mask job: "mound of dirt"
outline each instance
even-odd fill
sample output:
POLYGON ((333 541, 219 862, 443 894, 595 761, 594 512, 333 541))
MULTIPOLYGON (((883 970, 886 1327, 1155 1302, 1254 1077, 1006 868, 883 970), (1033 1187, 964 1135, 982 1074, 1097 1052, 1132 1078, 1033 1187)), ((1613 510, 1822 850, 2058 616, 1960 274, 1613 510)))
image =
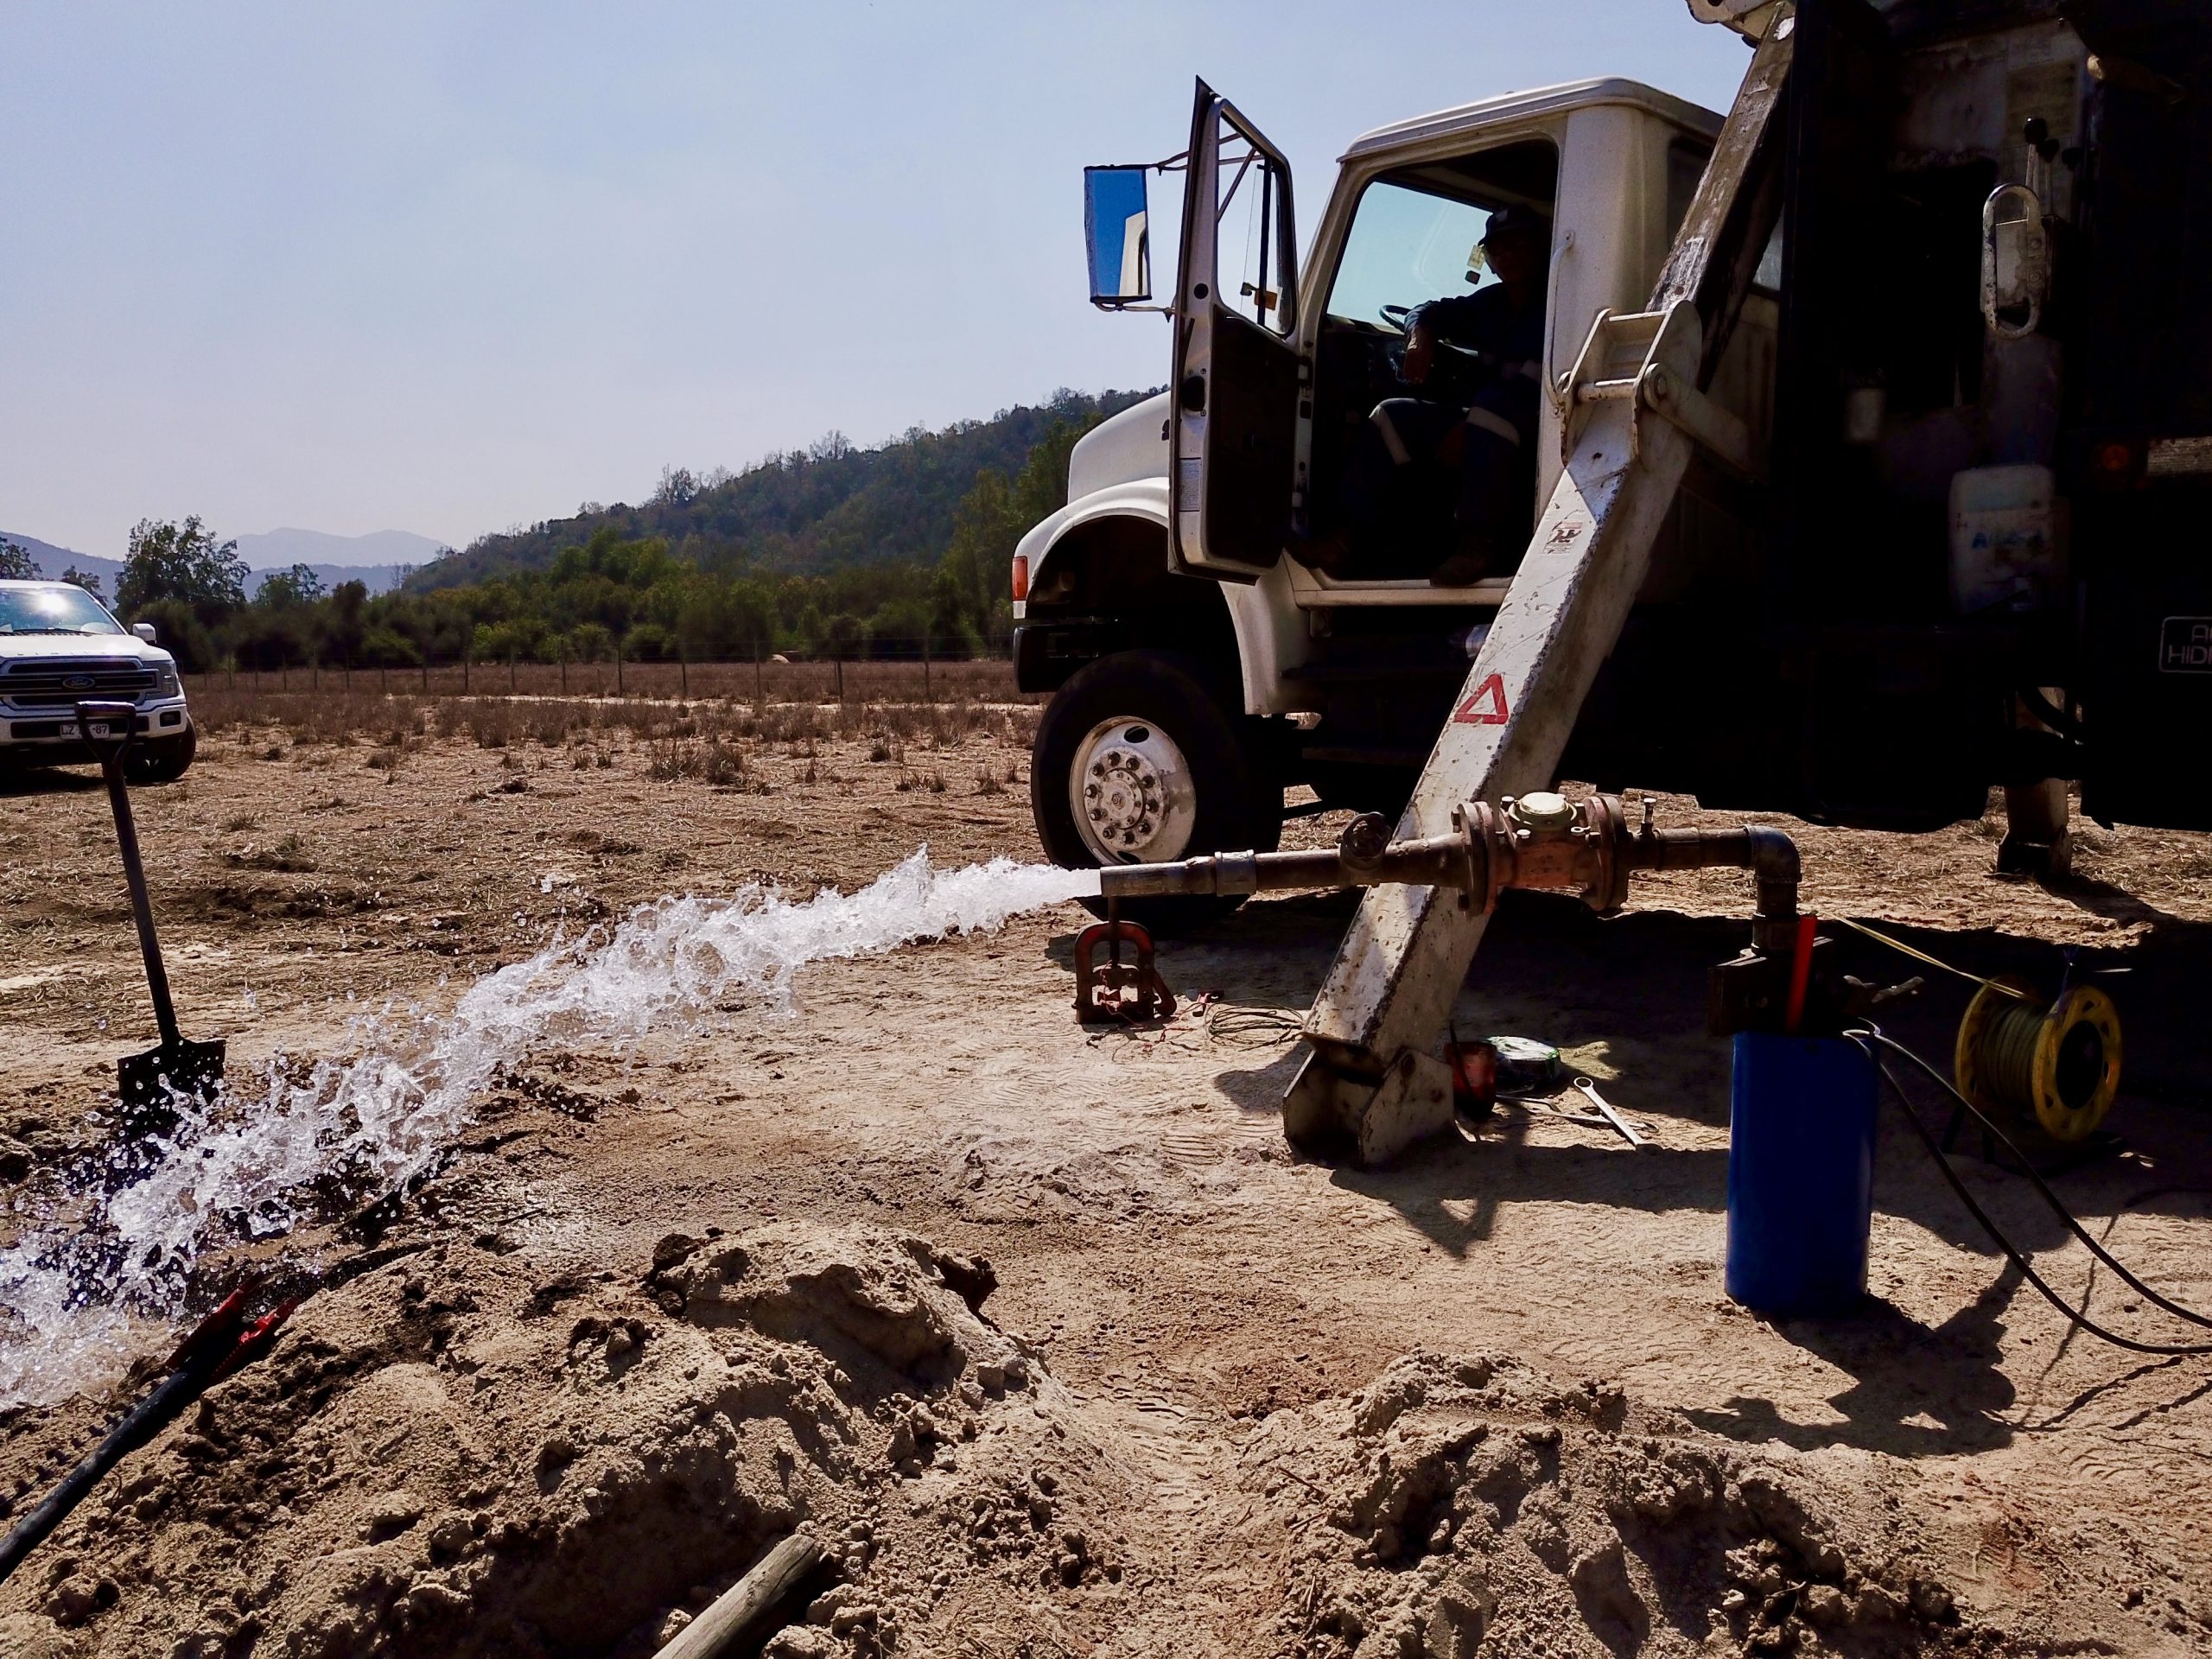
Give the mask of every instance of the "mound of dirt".
POLYGON ((1063 1426, 1065 1397, 1030 1352, 979 1315, 990 1270, 910 1238, 784 1226, 732 1237, 712 1227, 669 1236, 629 1273, 546 1278, 493 1249, 435 1245, 308 1302, 267 1363, 220 1385, 153 1446, 126 1462, 8 1586, 0 1603, 0 1649, 16 1656, 168 1655, 179 1659, 378 1655, 637 1656, 652 1652, 783 1535, 808 1529, 831 1549, 833 1580, 772 1650, 785 1656, 880 1652, 971 1581, 1034 1597, 1119 1580, 1119 1535, 1090 1517, 1079 1495, 1087 1454, 1063 1426))
POLYGON ((1471 1659, 1474 1654, 1660 1656, 1724 1651, 1887 1654, 1996 1650, 1987 1633, 1963 1629, 1948 1591, 1916 1564, 1917 1545, 1898 1510, 1877 1502, 1866 1514, 1797 1460, 1756 1456, 1667 1414, 1634 1408, 1618 1389, 1596 1383, 1563 1389, 1510 1357, 1402 1358, 1352 1399, 1269 1414, 1243 1450, 1242 1483, 1294 1545, 1275 1646, 1287 1654, 1387 1659, 1471 1659))

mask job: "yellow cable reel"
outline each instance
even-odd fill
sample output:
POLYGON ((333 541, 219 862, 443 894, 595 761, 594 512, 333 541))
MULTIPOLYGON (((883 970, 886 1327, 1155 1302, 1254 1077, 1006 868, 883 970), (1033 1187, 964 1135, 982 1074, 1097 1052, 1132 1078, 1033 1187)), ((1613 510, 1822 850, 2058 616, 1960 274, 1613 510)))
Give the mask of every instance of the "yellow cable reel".
POLYGON ((2032 986, 2015 976, 1988 980, 1974 998, 1960 1026, 1955 1053, 1955 1075, 1960 1091, 1992 1117, 2031 1116, 2052 1139, 2066 1143, 2082 1140, 2099 1126, 2112 1105, 2119 1086, 2123 1045, 2117 1011, 2110 998, 2093 986, 2069 988, 2054 1005, 2044 1006, 2032 986))

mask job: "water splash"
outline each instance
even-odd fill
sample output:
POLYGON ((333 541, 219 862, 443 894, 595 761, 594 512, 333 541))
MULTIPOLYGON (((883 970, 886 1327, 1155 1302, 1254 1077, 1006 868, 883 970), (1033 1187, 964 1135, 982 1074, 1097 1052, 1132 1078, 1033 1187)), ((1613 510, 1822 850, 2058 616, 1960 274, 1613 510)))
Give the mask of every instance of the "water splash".
POLYGON ((995 929, 1016 914, 1097 893, 1096 874, 1001 859, 947 872, 932 868, 924 849, 854 894, 829 890, 798 904, 754 884, 729 898, 669 897, 475 982, 443 1015, 410 1007, 358 1022, 353 1057, 302 1067, 279 1057, 267 1066, 257 1090, 234 1086, 209 1108, 188 1107, 175 1133, 139 1149, 139 1171, 107 1192, 53 1192, 12 1248, 0 1252, 0 1405, 51 1403, 110 1379, 143 1344, 144 1322, 178 1319, 191 1266, 203 1249, 223 1237, 269 1237, 299 1223, 317 1185, 339 1179, 353 1193, 390 1193, 429 1169, 470 1121, 494 1076, 551 1044, 632 1044, 649 1033, 697 1031, 734 1006, 789 1014, 795 977, 811 963, 874 955, 923 939, 995 929))

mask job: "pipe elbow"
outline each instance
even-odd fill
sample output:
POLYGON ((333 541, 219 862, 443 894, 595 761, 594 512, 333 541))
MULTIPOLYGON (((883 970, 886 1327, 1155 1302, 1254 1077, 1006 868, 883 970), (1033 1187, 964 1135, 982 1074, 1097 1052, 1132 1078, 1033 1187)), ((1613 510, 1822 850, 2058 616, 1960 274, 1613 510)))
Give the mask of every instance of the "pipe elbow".
POLYGON ((1786 882, 1794 889, 1801 877, 1800 855, 1793 839, 1782 830, 1764 826, 1746 826, 1745 831, 1751 849, 1751 867, 1760 881, 1786 882))

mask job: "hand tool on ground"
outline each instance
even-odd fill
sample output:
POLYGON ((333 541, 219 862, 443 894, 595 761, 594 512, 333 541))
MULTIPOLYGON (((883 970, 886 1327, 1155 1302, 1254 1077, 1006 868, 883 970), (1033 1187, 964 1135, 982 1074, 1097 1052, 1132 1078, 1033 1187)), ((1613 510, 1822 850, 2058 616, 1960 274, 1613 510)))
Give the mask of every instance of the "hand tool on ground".
POLYGON ((137 1129, 165 1128, 173 1122, 175 1100, 181 1095, 211 1100, 222 1084, 226 1048, 224 1040, 192 1041, 181 1035, 156 936, 124 769, 124 757, 135 731, 136 708, 129 702, 86 701, 75 704, 79 731, 99 760, 104 772, 161 1042, 155 1049, 124 1057, 118 1061, 118 1083, 126 1119, 137 1129))
POLYGON ((210 1385, 265 1355, 297 1302, 289 1298, 249 1325, 246 1308, 259 1283, 250 1278, 214 1309, 179 1345, 168 1362, 169 1374, 118 1424, 0 1543, 0 1582, 3 1582, 30 1552, 60 1524, 106 1472, 129 1453, 149 1442, 210 1385))
POLYGON ((1641 1148, 1647 1142, 1598 1091, 1592 1079, 1582 1077, 1573 1079, 1571 1086, 1587 1099, 1607 1122, 1633 1147, 1641 1148))

